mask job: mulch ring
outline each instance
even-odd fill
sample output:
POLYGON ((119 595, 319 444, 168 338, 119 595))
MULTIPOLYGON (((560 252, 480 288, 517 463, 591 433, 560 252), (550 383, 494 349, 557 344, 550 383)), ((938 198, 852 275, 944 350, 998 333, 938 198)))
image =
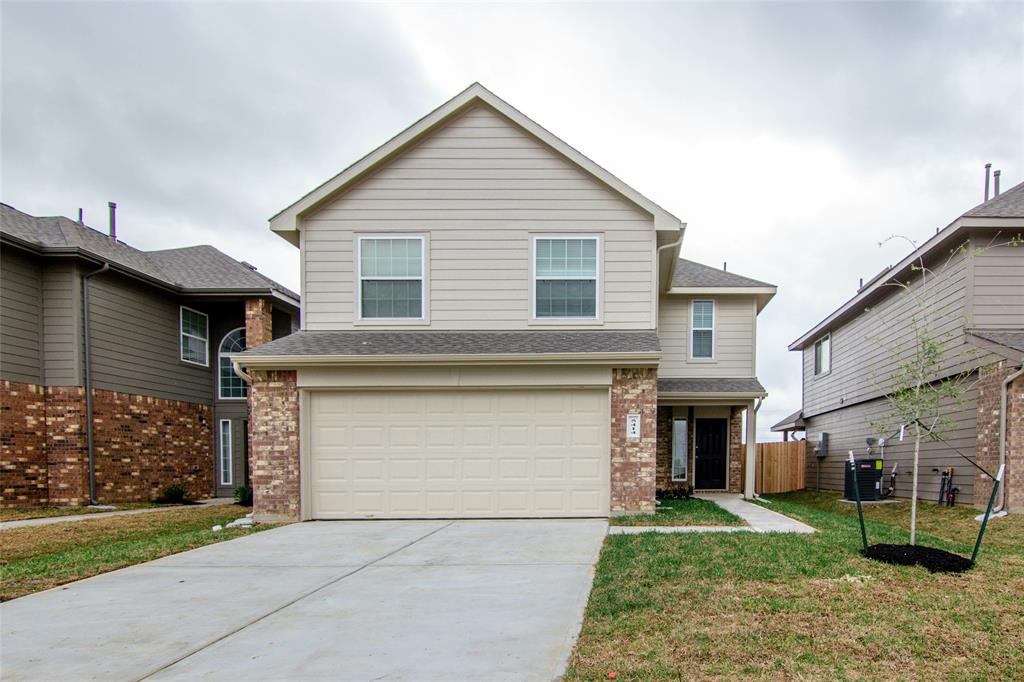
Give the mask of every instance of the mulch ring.
POLYGON ((972 566, 971 561, 964 557, 944 550, 923 546, 904 544, 876 544, 870 546, 862 552, 867 558, 892 564, 905 566, 916 565, 922 566, 930 572, 960 573, 969 570, 972 566))

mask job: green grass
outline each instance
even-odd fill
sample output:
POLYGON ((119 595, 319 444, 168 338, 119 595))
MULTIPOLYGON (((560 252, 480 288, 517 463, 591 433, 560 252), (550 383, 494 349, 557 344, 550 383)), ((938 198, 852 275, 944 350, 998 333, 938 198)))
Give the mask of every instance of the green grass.
POLYGON ((72 506, 50 506, 0 509, 0 522, 76 515, 135 509, 141 509, 162 506, 153 502, 141 502, 139 503, 121 503, 114 505, 114 509, 72 506))
POLYGON ((655 514, 640 514, 614 517, 610 520, 611 525, 626 526, 745 526, 745 522, 737 516, 725 510, 712 501, 693 498, 680 500, 661 500, 655 514))
MULTIPOLYGON (((991 522, 977 567, 963 575, 933 575, 921 568, 896 567, 863 559, 855 509, 824 493, 802 492, 770 497, 769 508, 796 517, 820 530, 815 535, 707 534, 652 534, 608 536, 600 558, 583 626, 565 678, 569 680, 607 679, 611 671, 621 680, 737 678, 754 679, 884 679, 961 680, 1024 679, 1024 516, 1012 516, 991 522)), ((978 528, 974 509, 919 506, 919 542, 969 556, 978 528)), ((900 503, 867 509, 869 542, 906 542, 910 504, 900 503)))
POLYGON ((4 601, 80 579, 202 546, 238 537, 270 527, 261 525, 253 529, 227 529, 214 533, 211 526, 222 525, 248 514, 249 508, 232 505, 219 505, 210 507, 186 507, 179 510, 156 513, 102 518, 0 531, 0 599, 4 601))

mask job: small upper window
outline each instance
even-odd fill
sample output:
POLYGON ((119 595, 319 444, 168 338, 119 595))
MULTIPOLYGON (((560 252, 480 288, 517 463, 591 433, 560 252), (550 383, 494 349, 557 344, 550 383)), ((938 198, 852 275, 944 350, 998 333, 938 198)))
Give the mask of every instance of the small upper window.
POLYGON ((424 318, 423 299, 423 253, 424 241, 422 237, 376 237, 359 239, 360 313, 361 319, 420 319, 424 318))
POLYGON ((692 301, 691 330, 691 357, 695 359, 712 359, 714 355, 714 336, 715 308, 713 300, 692 301))
POLYGON ((244 326, 227 333, 220 344, 218 355, 219 397, 223 399, 246 399, 248 386, 234 371, 232 360, 226 355, 244 351, 246 346, 245 331, 244 326))
POLYGON ((534 272, 535 318, 572 318, 597 319, 597 309, 598 267, 597 263, 598 241, 596 237, 580 238, 537 238, 535 242, 535 265, 534 272))
POLYGON ((183 361, 208 367, 208 315, 181 305, 180 310, 180 359, 183 361))
POLYGON ((831 368, 831 340, 830 335, 827 335, 816 342, 814 346, 814 374, 817 375, 828 373, 831 368))

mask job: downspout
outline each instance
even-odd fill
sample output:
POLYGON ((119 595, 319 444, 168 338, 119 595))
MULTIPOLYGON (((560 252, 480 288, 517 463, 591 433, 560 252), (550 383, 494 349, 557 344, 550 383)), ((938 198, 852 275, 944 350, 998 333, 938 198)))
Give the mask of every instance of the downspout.
MULTIPOLYGON (((1007 420, 1008 389, 1010 384, 1016 379, 1024 374, 1024 364, 1021 368, 1004 379, 1001 384, 1000 397, 999 447, 999 465, 1001 469, 1006 463, 1006 442, 1007 420)), ((999 505, 991 511, 993 514, 1003 511, 1005 504, 1005 493, 1006 489, 1005 485, 1001 485, 999 492, 999 505)))
MULTIPOLYGON (((680 229, 680 235, 677 240, 663 245, 656 248, 656 266, 660 259, 660 253, 664 250, 672 248, 678 248, 683 240, 684 235, 684 231, 680 229)), ((670 283, 674 273, 676 263, 674 260, 669 273, 669 279, 670 283)))
POLYGON ((248 374, 242 370, 239 362, 232 360, 232 369, 236 375, 247 383, 251 385, 252 381, 252 377, 248 374))
POLYGON ((89 280, 94 276, 107 272, 110 268, 109 263, 105 262, 100 268, 82 276, 83 331, 84 351, 83 365, 84 385, 86 400, 86 424, 88 467, 88 484, 90 505, 99 504, 96 495, 95 464, 93 420, 93 399, 91 377, 91 363, 89 321, 89 280))

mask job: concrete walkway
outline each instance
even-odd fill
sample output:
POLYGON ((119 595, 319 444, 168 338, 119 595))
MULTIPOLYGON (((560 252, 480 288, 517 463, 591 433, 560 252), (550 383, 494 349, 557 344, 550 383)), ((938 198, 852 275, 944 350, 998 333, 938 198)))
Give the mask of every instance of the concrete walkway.
POLYGON ((580 627, 607 524, 602 520, 313 522, 288 525, 91 578, 0 605, 3 680, 374 680, 551 680, 562 674, 580 627))
POLYGON ((50 525, 54 524, 132 515, 163 512, 193 508, 204 505, 225 505, 235 503, 233 498, 212 498, 205 500, 199 501, 197 505, 172 505, 148 508, 123 510, 117 510, 106 512, 95 512, 82 514, 37 518, 4 522, 0 523, 0 531, 26 527, 50 525))
POLYGON ((610 526, 608 532, 613 535, 622 534, 637 534, 649 532, 666 533, 754 532, 759 533, 815 533, 814 528, 792 518, 745 500, 740 494, 717 493, 702 493, 696 497, 714 502, 727 511, 732 513, 747 522, 748 526, 610 526))

